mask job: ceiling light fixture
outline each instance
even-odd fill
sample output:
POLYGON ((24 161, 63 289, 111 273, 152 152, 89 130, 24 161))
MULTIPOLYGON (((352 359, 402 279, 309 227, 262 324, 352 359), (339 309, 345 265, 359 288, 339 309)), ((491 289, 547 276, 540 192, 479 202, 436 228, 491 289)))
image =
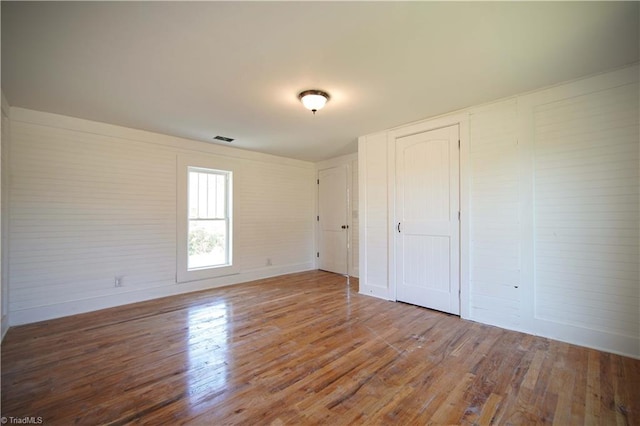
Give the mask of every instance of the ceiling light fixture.
POLYGON ((317 110, 322 109, 326 103, 330 98, 329 94, 323 91, 319 90, 305 90, 298 95, 298 97, 304 106, 315 114, 317 110))

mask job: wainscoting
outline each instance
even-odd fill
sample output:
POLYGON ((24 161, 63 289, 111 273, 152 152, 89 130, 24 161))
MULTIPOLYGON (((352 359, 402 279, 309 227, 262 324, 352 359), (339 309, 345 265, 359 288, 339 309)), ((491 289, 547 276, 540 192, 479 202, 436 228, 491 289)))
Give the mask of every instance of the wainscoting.
POLYGON ((356 280, 324 272, 314 271, 266 279, 245 284, 158 299, 75 316, 11 328, 2 344, 2 417, 40 416, 44 424, 272 424, 483 424, 495 423, 614 424, 640 424, 640 361, 465 320, 439 312, 359 295, 356 280))

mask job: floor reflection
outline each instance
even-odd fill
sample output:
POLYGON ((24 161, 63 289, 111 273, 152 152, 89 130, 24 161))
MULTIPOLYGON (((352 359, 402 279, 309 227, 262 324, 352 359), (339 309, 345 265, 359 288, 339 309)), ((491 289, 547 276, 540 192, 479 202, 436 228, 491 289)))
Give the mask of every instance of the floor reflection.
POLYGON ((188 390, 190 405, 193 406, 205 399, 210 400, 225 391, 228 379, 229 365, 231 356, 228 351, 228 340, 230 332, 230 310, 225 301, 220 301, 215 303, 191 308, 188 314, 188 390))

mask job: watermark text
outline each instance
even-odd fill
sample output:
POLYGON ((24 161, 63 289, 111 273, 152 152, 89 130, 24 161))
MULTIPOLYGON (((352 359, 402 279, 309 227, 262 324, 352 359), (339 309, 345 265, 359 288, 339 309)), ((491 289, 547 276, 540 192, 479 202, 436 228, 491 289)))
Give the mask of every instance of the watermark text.
POLYGON ((7 424, 11 425, 15 424, 30 425, 34 425, 32 424, 38 425, 43 424, 43 418, 38 416, 26 416, 20 417, 6 416, 2 416, 0 419, 0 423, 3 425, 7 424))

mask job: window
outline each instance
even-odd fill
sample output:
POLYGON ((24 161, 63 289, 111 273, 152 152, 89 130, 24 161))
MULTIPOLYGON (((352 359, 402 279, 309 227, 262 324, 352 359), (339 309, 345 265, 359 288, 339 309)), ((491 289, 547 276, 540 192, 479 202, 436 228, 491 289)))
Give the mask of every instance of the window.
POLYGON ((188 271, 225 266, 230 264, 229 242, 230 238, 230 221, 228 205, 228 185, 232 172, 189 167, 188 172, 188 254, 187 267, 188 271))
POLYGON ((233 222, 233 177, 234 169, 230 161, 207 156, 197 157, 179 155, 178 159, 177 182, 177 267, 176 282, 186 282, 214 278, 234 274, 237 268, 233 263, 233 237, 234 233, 233 222))

